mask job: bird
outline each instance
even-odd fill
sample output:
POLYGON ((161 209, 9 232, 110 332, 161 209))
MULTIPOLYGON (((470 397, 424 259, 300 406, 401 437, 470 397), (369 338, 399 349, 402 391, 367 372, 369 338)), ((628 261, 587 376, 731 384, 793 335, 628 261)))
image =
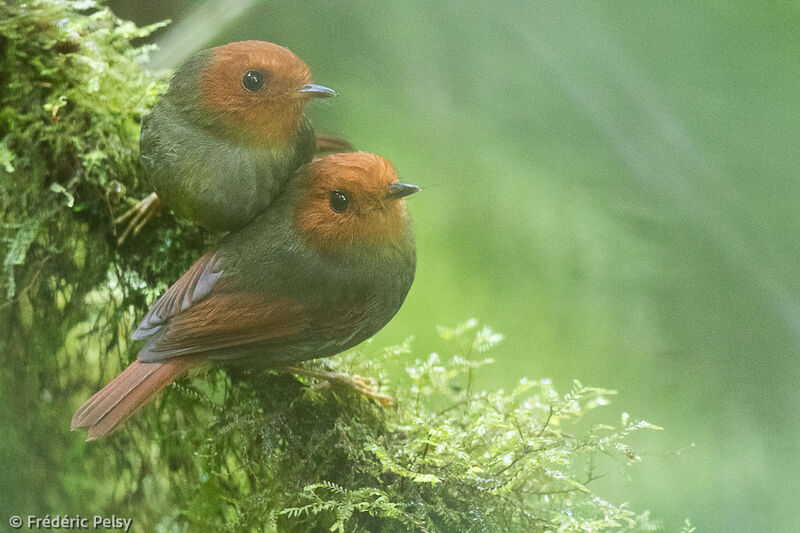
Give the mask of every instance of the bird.
MULTIPOLYGON (((332 154, 318 158, 297 170, 289 185, 270 208, 243 227, 224 236, 153 304, 131 337, 145 342, 133 363, 80 407, 72 418, 71 429, 88 428, 88 440, 98 439, 118 429, 129 417, 175 379, 205 364, 237 361, 304 373, 291 365, 310 359, 331 356, 353 347, 379 331, 398 312, 415 278, 416 251, 412 225, 405 198, 421 188, 400 181, 393 165, 381 156, 362 152, 332 154)), ((364 391, 363 383, 355 379, 351 384, 364 391)))
POLYGON ((140 138, 140 155, 145 177, 155 191, 115 220, 116 224, 132 219, 117 241, 120 246, 130 233, 137 234, 163 204, 179 216, 214 232, 226 232, 242 226, 266 208, 275 198, 295 170, 312 159, 317 151, 347 151, 353 148, 348 142, 332 136, 316 136, 304 111, 310 99, 337 96, 334 90, 312 82, 309 67, 288 48, 269 42, 251 40, 231 43, 198 52, 185 61, 174 73, 166 92, 143 119, 140 138))

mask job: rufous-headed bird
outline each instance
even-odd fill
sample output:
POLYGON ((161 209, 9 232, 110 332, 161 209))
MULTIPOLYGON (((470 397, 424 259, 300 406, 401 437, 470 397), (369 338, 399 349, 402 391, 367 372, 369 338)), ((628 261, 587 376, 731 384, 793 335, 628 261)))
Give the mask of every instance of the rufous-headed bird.
POLYGON ((140 150, 145 175, 155 192, 117 219, 117 224, 134 217, 118 240, 120 245, 132 229, 135 235, 161 204, 171 208, 176 214, 210 230, 220 232, 236 229, 255 217, 271 203, 296 169, 311 160, 318 148, 324 151, 343 151, 351 148, 347 142, 331 137, 316 137, 304 111, 310 99, 334 96, 336 91, 312 82, 309 68, 301 59, 287 48, 271 43, 253 40, 232 43, 196 53, 175 71, 167 91, 142 122, 140 150))
POLYGON ((87 427, 89 441, 111 433, 169 383, 190 370, 213 361, 242 360, 279 369, 310 359, 334 355, 359 343, 380 330, 398 311, 414 280, 416 255, 411 223, 404 198, 420 189, 400 181, 391 163, 376 155, 359 152, 335 154, 315 160, 299 169, 284 192, 269 209, 242 228, 225 236, 215 248, 203 256, 153 305, 132 337, 146 341, 132 364, 86 402, 73 416, 72 429, 87 427))

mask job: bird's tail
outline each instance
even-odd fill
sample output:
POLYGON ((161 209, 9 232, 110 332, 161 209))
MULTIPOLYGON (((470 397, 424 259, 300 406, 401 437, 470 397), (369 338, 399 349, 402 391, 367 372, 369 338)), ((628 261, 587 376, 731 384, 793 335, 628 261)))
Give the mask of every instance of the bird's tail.
POLYGON ((169 359, 164 361, 149 363, 134 362, 102 389, 96 393, 79 408, 73 416, 70 429, 88 428, 88 440, 94 440, 112 433, 121 427, 127 419, 165 387, 182 375, 203 362, 199 357, 184 356, 169 359))
POLYGON ((331 135, 316 133, 316 149, 317 153, 333 153, 354 151, 353 145, 348 141, 344 139, 331 135))

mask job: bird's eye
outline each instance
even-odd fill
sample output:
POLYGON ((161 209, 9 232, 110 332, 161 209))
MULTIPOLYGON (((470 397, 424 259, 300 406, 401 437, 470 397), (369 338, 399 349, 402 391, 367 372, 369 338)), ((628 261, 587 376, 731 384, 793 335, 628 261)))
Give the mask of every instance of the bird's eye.
POLYGON ((331 208, 336 212, 339 213, 343 212, 349 205, 349 200, 347 196, 343 193, 339 191, 332 191, 330 194, 330 200, 329 200, 331 208))
POLYGON ((265 79, 265 75, 261 72, 257 71, 249 71, 243 76, 242 83, 245 89, 251 92, 255 92, 259 90, 263 87, 265 79))

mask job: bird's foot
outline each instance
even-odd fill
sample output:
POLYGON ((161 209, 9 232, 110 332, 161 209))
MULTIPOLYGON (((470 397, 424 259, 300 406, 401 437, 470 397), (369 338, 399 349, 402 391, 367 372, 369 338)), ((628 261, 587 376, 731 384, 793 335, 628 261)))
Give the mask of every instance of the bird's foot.
POLYGON ((154 192, 139 202, 130 209, 115 219, 115 224, 118 225, 130 219, 127 226, 124 231, 117 239, 117 246, 121 246, 132 232, 134 238, 147 223, 150 220, 157 214, 160 209, 161 204, 159 199, 155 192, 154 192))
POLYGON ((369 377, 364 377, 357 375, 351 375, 346 373, 317 371, 296 367, 286 367, 284 371, 294 374, 324 380, 331 383, 336 383, 350 387, 371 399, 376 401, 383 407, 390 407, 395 404, 394 400, 391 396, 379 392, 376 386, 376 379, 369 377))

